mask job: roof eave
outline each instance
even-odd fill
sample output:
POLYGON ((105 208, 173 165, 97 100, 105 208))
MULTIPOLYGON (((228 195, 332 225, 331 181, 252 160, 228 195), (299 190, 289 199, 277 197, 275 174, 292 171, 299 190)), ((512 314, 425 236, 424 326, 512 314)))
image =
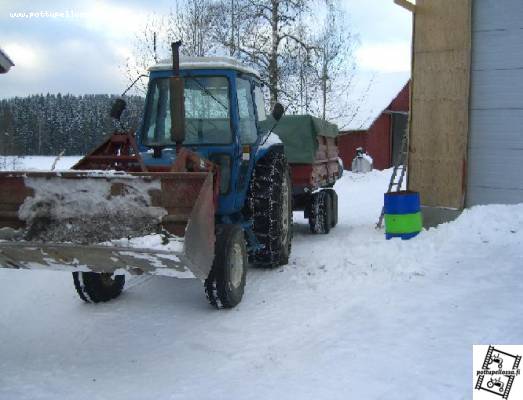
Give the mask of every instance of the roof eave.
POLYGON ((14 64, 12 60, 4 53, 2 49, 0 49, 0 73, 7 73, 14 64))
POLYGON ((405 0, 394 0, 394 3, 411 12, 414 13, 416 12, 416 4, 412 3, 411 1, 405 0))

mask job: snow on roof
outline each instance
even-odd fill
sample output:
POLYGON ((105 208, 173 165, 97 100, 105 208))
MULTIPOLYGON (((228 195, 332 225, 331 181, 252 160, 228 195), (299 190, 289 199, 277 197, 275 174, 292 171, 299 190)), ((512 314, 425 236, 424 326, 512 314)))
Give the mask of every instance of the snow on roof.
POLYGON ((354 97, 356 102, 362 102, 355 116, 343 130, 344 132, 353 131, 365 131, 369 129, 377 118, 383 113, 404 87, 410 78, 410 72, 399 72, 397 73, 388 73, 376 74, 373 78, 369 88, 367 88, 368 82, 359 84, 355 91, 354 97))
MULTIPOLYGON (((232 69, 241 72, 254 75, 259 78, 260 76, 257 71, 243 64, 236 59, 231 57, 180 57, 180 69, 232 69)), ((164 59, 155 65, 150 67, 149 71, 172 70, 172 59, 164 59)))
POLYGON ((14 66, 14 64, 9 57, 6 55, 0 47, 0 73, 7 73, 12 66, 14 66))

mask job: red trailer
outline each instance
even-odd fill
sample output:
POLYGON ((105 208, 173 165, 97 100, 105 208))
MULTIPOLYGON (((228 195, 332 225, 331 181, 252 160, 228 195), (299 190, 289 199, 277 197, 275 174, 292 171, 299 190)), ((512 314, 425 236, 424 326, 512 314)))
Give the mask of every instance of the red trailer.
POLYGON ((309 115, 293 115, 283 117, 274 130, 278 135, 284 144, 286 156, 290 166, 293 189, 293 211, 304 211, 304 216, 309 219, 310 230, 314 233, 328 233, 338 222, 338 197, 333 187, 337 179, 341 177, 343 169, 339 157, 337 143, 338 127, 335 125, 309 115))

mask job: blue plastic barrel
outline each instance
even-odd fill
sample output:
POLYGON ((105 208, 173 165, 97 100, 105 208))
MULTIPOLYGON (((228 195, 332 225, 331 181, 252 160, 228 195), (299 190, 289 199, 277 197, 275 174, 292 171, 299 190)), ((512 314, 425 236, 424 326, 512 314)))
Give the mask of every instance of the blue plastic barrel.
POLYGON ((422 220, 420 202, 420 196, 418 192, 406 191, 386 193, 384 197, 385 227, 386 240, 396 237, 406 240, 416 236, 422 230, 422 220))

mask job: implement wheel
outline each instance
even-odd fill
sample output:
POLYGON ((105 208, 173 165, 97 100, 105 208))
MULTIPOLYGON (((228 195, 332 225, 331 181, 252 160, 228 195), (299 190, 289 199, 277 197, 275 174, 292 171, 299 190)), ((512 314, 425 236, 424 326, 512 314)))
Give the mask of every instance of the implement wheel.
POLYGON ((331 227, 334 228, 338 223, 338 196, 335 190, 333 189, 323 189, 329 194, 331 201, 331 227))
POLYGON ((216 229, 215 256, 212 268, 205 282, 205 292, 209 302, 213 306, 217 308, 232 308, 239 304, 243 296, 246 279, 246 273, 248 264, 246 247, 243 229, 238 225, 218 225, 216 229))
POLYGON ((119 296, 121 293, 125 284, 125 275, 115 275, 108 273, 80 272, 73 272, 73 280, 75 288, 80 298, 85 302, 92 303, 106 302, 119 296))
POLYGON ((332 196, 330 195, 328 190, 322 190, 311 195, 311 200, 309 216, 309 224, 311 232, 315 234, 329 234, 333 222, 332 209, 332 196))
POLYGON ((251 261, 255 267, 274 268, 288 263, 291 250, 292 234, 292 184, 288 164, 283 152, 273 151, 258 161, 253 174, 247 204, 246 216, 253 221, 253 229, 257 239, 263 247, 251 256, 251 261))

